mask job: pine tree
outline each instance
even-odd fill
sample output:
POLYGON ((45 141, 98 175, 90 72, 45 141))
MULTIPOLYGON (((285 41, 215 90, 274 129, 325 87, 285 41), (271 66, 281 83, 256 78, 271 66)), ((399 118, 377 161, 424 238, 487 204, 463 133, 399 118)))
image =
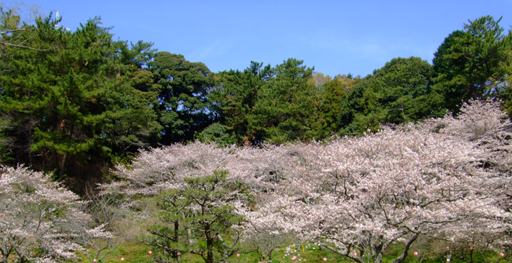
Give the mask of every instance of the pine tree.
POLYGON ((249 117, 249 135, 253 141, 258 142, 267 141, 273 143, 281 143, 293 140, 305 140, 313 138, 315 134, 313 126, 317 111, 318 105, 315 104, 317 94, 316 89, 308 80, 311 78, 313 69, 303 65, 303 61, 293 59, 289 59, 274 68, 274 77, 266 82, 258 92, 257 99, 254 108, 249 117))
POLYGON ((137 67, 126 62, 135 60, 134 54, 127 53, 128 48, 126 43, 112 40, 112 36, 107 29, 101 27, 98 19, 90 20, 73 32, 66 30, 59 25, 60 20, 50 17, 40 18, 32 25, 26 24, 18 25, 19 29, 6 36, 3 40, 16 39, 24 39, 24 47, 6 45, 2 49, 2 60, 0 64, 0 85, 2 89, 0 100, 1 117, 11 121, 3 133, 13 142, 12 159, 46 171, 54 171, 59 178, 66 178, 76 191, 83 190, 83 182, 97 180, 105 167, 126 157, 131 153, 155 140, 160 129, 151 105, 157 96, 154 92, 137 89, 135 84, 137 67))

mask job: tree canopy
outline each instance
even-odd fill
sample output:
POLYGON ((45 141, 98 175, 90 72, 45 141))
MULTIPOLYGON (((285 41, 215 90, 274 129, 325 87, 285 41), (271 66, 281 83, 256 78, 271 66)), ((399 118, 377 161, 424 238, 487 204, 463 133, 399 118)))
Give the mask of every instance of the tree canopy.
POLYGON ((165 144, 183 141, 192 139, 197 131, 204 129, 210 122, 208 107, 207 95, 213 83, 213 75, 203 63, 196 63, 188 61, 181 55, 161 51, 156 53, 149 65, 149 69, 153 75, 153 87, 158 93, 158 98, 157 113, 159 117, 159 121, 164 128, 161 142, 165 144))
POLYGON ((39 18, 34 25, 18 25, 19 30, 3 37, 4 41, 12 39, 24 39, 24 44, 31 48, 22 48, 14 46, 4 46, 1 51, 0 76, 1 95, 0 100, 0 113, 3 119, 10 122, 2 132, 10 140, 9 161, 26 163, 36 168, 55 172, 61 178, 67 175, 72 175, 77 179, 98 176, 102 168, 129 155, 141 147, 145 147, 158 138, 160 129, 154 112, 149 106, 156 98, 156 94, 151 91, 136 89, 137 76, 143 69, 134 62, 137 58, 125 42, 113 41, 110 33, 99 25, 99 20, 91 20, 79 27, 74 33, 59 27, 60 20, 49 17, 39 18))
POLYGON ((115 40, 107 28, 102 27, 99 18, 91 19, 73 31, 60 26, 61 19, 51 15, 37 18, 34 23, 25 23, 14 11, 1 9, 0 14, 0 159, 5 164, 23 163, 35 169, 47 171, 79 188, 102 179, 114 163, 129 161, 134 153, 144 148, 194 141, 213 142, 223 145, 245 145, 280 144, 295 141, 326 140, 335 136, 356 135, 378 131, 383 125, 395 125, 443 115, 447 112, 458 113, 461 105, 471 99, 500 98, 506 110, 511 113, 512 35, 500 25, 501 20, 486 16, 468 21, 463 28, 452 32, 439 47, 431 64, 417 57, 394 58, 368 76, 361 78, 350 75, 326 76, 295 58, 290 58, 275 66, 252 61, 246 69, 211 72, 204 63, 188 61, 183 55, 154 49, 151 43, 140 41, 133 43, 115 40))
POLYGON ((342 132, 349 134, 356 134, 368 131, 377 131, 382 123, 395 124, 420 120, 424 118, 443 115, 444 111, 440 104, 442 100, 437 93, 432 91, 432 77, 433 73, 432 66, 422 59, 415 57, 408 58, 396 58, 387 63, 381 68, 357 83, 351 90, 347 98, 343 103, 344 110, 341 112, 342 132))
POLYGON ((467 23, 462 30, 457 30, 451 33, 439 47, 435 54, 433 61, 436 85, 434 89, 444 96, 444 106, 449 110, 457 113, 463 102, 473 99, 482 98, 491 95, 498 84, 504 81, 505 73, 500 65, 507 60, 508 53, 512 46, 512 40, 510 36, 506 36, 503 27, 499 25, 501 18, 496 20, 490 16, 484 16, 467 23))

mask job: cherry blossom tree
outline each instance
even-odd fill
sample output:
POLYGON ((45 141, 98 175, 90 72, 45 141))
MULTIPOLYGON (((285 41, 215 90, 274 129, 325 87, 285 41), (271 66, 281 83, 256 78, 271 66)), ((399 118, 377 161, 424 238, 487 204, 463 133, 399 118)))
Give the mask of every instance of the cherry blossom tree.
POLYGON ((285 231, 302 234, 305 240, 315 240, 332 250, 358 262, 381 262, 386 249, 393 244, 402 244, 402 253, 394 262, 403 262, 409 253, 410 248, 419 237, 443 237, 454 241, 467 240, 477 235, 492 237, 496 246, 508 241, 505 232, 510 229, 510 209, 504 206, 510 199, 511 176, 496 171, 497 167, 509 163, 505 157, 498 160, 497 148, 501 149, 508 144, 502 140, 512 137, 503 135, 493 141, 498 130, 504 131, 510 124, 503 116, 497 103, 477 102, 472 105, 466 105, 458 118, 448 117, 418 125, 386 129, 376 134, 354 138, 344 138, 330 143, 322 147, 310 148, 318 155, 317 162, 318 172, 310 174, 311 185, 305 186, 304 181, 293 187, 314 190, 304 192, 303 196, 285 195, 263 204, 257 211, 248 211, 248 217, 256 225, 263 229, 276 223, 285 231), (490 159, 494 164, 488 165, 490 159))
POLYGON ((59 262, 63 260, 75 258, 75 252, 83 249, 88 240, 98 238, 110 238, 110 233, 104 230, 102 225, 94 228, 90 227, 90 216, 82 211, 84 203, 80 200, 78 196, 62 187, 57 183, 50 181, 43 173, 31 171, 23 167, 14 168, 8 167, 0 167, 0 256, 0 262, 59 262))
POLYGON ((185 177, 207 175, 218 169, 226 169, 234 179, 244 181, 256 194, 256 205, 252 207, 237 206, 237 211, 248 220, 244 228, 247 237, 264 236, 293 236, 298 241, 315 242, 356 262, 380 262, 390 246, 403 248, 394 262, 403 262, 418 238, 443 238, 454 242, 481 237, 492 237, 494 246, 502 246, 511 240, 504 232, 511 230, 511 193, 510 156, 511 125, 499 108, 499 103, 477 101, 464 106, 459 116, 428 120, 418 124, 386 128, 377 133, 359 137, 345 137, 326 143, 298 143, 279 146, 265 145, 260 148, 221 148, 208 144, 175 145, 143 152, 128 166, 119 166, 116 173, 123 180, 104 186, 104 192, 119 192, 129 195, 154 195, 160 191, 182 185, 185 177))
POLYGON ((472 164, 477 162, 479 151, 471 144, 448 136, 411 129, 406 131, 398 130, 387 130, 371 136, 347 140, 327 147, 323 156, 331 166, 325 170, 330 176, 323 177, 328 180, 319 200, 320 206, 315 218, 311 218, 314 227, 321 225, 321 236, 334 245, 334 250, 359 262, 369 259, 374 262, 381 262, 384 253, 388 247, 399 242, 404 244, 402 253, 394 262, 403 262, 408 255, 410 247, 422 235, 463 235, 469 229, 476 232, 503 232, 506 228, 501 222, 510 215, 501 209, 492 189, 498 184, 498 180, 472 164), (466 228, 470 224, 473 228, 466 228))

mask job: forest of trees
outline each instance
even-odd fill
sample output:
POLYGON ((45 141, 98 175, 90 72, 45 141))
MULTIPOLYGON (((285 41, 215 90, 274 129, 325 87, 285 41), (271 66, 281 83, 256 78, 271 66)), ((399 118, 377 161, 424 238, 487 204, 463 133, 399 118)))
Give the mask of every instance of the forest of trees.
MULTIPOLYGON (((90 239, 110 240, 115 229, 111 226, 114 206, 141 213, 140 204, 152 199, 155 222, 147 231, 158 262, 175 262, 186 254, 193 254, 209 262, 227 261, 231 257, 239 257, 241 241, 254 245, 261 260, 270 260, 275 249, 287 242, 289 235, 302 242, 316 242, 326 249, 355 262, 381 262, 385 256, 393 257, 395 262, 404 262, 418 238, 444 240, 450 235, 460 243, 471 239, 477 244, 507 241, 510 236, 510 162, 508 155, 512 106, 512 31, 506 31, 497 18, 485 16, 471 20, 447 36, 435 53, 432 63, 417 57, 394 58, 365 77, 346 74, 327 77, 299 59, 289 58, 277 66, 251 61, 246 69, 211 72, 205 63, 188 61, 183 55, 157 50, 149 43, 117 40, 98 18, 90 19, 73 31, 61 26, 61 17, 50 14, 26 23, 14 10, 0 8, 0 195, 0 262, 57 262, 63 258, 74 258, 90 239), (115 205, 94 207, 115 199, 115 205)), ((129 217, 124 210, 120 221, 129 217)))
POLYGON ((51 15, 39 18, 33 23, 25 23, 13 10, 2 10, 0 14, 0 65, 1 163, 14 165, 20 162, 34 169, 53 173, 56 179, 63 180, 77 192, 102 180, 108 170, 114 163, 128 161, 139 149, 195 140, 222 144, 257 145, 264 143, 282 144, 287 142, 321 140, 335 136, 354 135, 377 131, 382 124, 397 124, 442 116, 448 112, 457 113, 462 103, 471 99, 501 98, 507 110, 512 109, 512 96, 509 85, 512 67, 512 34, 505 32, 498 19, 488 16, 469 21, 463 28, 450 34, 439 47, 431 64, 417 57, 395 58, 364 78, 349 75, 325 76, 297 59, 291 58, 276 66, 253 62, 244 70, 230 70, 212 73, 204 63, 187 61, 182 55, 152 49, 151 44, 142 41, 131 43, 113 40, 112 34, 96 19, 89 20, 73 32, 58 25, 61 19, 51 15))

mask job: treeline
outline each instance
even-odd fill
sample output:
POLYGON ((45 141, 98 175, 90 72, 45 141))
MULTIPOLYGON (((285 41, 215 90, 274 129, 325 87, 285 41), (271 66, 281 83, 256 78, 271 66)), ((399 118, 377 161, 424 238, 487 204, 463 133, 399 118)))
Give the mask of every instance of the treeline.
POLYGON ((213 73, 203 63, 187 61, 182 55, 156 50, 147 42, 129 43, 115 40, 107 28, 102 27, 99 19, 89 20, 73 32, 60 25, 61 19, 51 15, 39 18, 33 23, 24 23, 13 10, 0 10, 0 162, 13 165, 21 163, 40 170, 53 172, 57 179, 64 179, 75 191, 84 191, 84 185, 92 185, 102 179, 113 163, 128 161, 138 149, 194 140, 224 144, 254 145, 328 139, 333 136, 355 135, 378 130, 381 124, 398 124, 458 111, 462 103, 471 99, 501 98, 508 112, 512 112, 512 94, 509 89, 512 72, 512 33, 504 31, 499 19, 487 16, 469 22, 461 29, 450 34, 439 47, 432 64, 416 57, 394 59, 364 78, 348 75, 326 76, 305 65, 301 60, 289 59, 276 66, 253 62, 244 70, 231 70, 213 73))

